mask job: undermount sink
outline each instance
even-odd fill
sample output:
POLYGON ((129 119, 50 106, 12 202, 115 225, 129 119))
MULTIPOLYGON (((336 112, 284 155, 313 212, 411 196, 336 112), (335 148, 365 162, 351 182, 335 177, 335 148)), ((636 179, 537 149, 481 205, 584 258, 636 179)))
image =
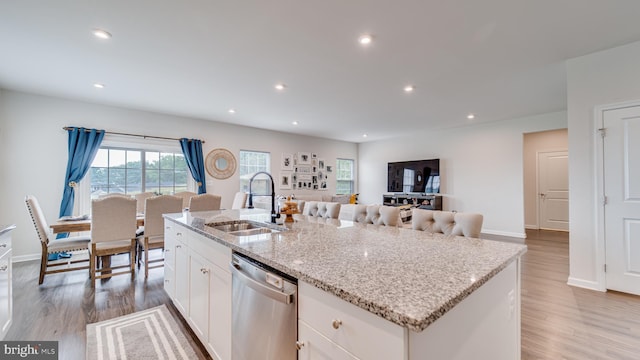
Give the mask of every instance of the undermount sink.
POLYGON ((206 225, 214 229, 228 233, 229 235, 240 236, 247 236, 263 234, 268 234, 282 231, 287 229, 280 228, 246 220, 237 220, 233 221, 220 223, 210 223, 206 225))

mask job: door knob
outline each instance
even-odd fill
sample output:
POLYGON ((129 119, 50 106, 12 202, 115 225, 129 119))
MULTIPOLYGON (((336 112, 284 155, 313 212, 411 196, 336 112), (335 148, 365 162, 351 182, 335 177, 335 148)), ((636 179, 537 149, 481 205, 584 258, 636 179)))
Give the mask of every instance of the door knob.
POLYGON ((305 344, 303 341, 296 341, 296 348, 297 350, 301 350, 305 344))
POLYGON ((338 319, 335 319, 332 321, 332 325, 334 329, 340 329, 338 328, 342 325, 342 321, 338 319))

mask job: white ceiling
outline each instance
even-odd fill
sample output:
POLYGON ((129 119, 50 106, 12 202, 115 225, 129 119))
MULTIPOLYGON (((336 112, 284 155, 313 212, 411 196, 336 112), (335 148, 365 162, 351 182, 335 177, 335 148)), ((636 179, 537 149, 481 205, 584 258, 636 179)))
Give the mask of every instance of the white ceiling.
POLYGON ((640 40, 640 0, 329 0, 317 1, 295 0, 104 0, 0 0, 0 87, 15 90, 308 135, 357 142, 400 136, 419 129, 436 129, 562 110, 566 108, 565 59, 640 40), (109 41, 94 38, 90 31, 100 27, 114 34, 109 41), (372 33, 375 43, 364 49, 356 40, 363 33, 372 33), (402 92, 407 83, 417 87, 413 95, 402 92), (282 81, 288 88, 278 93, 273 86, 282 81), (97 81, 106 85, 101 91, 92 87, 97 81), (468 113, 476 113, 474 121, 466 119, 468 113), (237 108, 237 114, 228 114, 228 108, 237 108))

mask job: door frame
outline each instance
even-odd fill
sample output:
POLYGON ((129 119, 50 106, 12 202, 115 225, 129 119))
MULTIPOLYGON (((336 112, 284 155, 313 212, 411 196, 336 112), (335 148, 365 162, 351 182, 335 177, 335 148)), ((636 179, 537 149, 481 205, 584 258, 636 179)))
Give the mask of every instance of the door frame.
MULTIPOLYGON (((542 229, 541 228, 541 223, 542 219, 541 214, 541 200, 539 195, 540 193, 540 155, 545 153, 562 152, 566 152, 568 157, 569 153, 568 148, 553 148, 549 149, 540 150, 536 151, 536 225, 538 230, 542 229)), ((552 230, 555 231, 565 231, 563 230, 552 230)), ((569 196, 571 192, 568 188, 569 196)), ((570 218, 569 220, 569 227, 570 225, 570 218)))
POLYGON ((597 290, 603 291, 607 291, 606 276, 604 268, 606 260, 606 242, 605 225, 604 184, 604 140, 600 133, 599 129, 604 128, 604 112, 607 111, 640 106, 640 100, 629 101, 595 106, 594 111, 593 133, 595 158, 594 170, 595 174, 595 188, 594 199, 596 216, 595 227, 596 239, 595 250, 597 290))

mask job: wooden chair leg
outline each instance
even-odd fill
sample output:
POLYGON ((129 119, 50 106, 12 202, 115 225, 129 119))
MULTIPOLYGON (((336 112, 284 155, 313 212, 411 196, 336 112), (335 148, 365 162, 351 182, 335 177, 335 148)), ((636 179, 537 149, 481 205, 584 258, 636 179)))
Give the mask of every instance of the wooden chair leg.
POLYGON ((137 240, 133 239, 131 244, 130 255, 130 264, 131 280, 133 281, 135 278, 135 255, 136 249, 135 251, 136 245, 136 241, 137 240))
POLYGON ((91 286, 93 287, 95 286, 96 268, 97 264, 96 263, 95 249, 92 250, 94 250, 90 255, 90 276, 91 286))
POLYGON ((43 251, 42 254, 41 258, 41 262, 39 278, 39 284, 40 286, 43 282, 47 266, 48 266, 48 255, 47 253, 43 251))
POLYGON ((145 238, 144 241, 144 245, 145 249, 144 254, 145 258, 144 262, 145 268, 145 279, 149 278, 148 277, 149 267, 148 263, 149 261, 149 247, 148 238, 145 238))

